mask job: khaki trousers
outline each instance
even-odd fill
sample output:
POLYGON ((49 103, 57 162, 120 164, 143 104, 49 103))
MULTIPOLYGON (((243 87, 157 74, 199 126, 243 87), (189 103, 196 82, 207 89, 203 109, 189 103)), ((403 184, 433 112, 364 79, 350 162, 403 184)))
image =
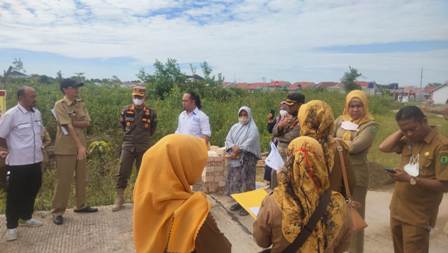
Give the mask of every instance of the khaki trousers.
POLYGON ((131 151, 127 149, 123 148, 122 149, 120 160, 120 166, 119 171, 116 177, 117 179, 116 189, 124 189, 128 186, 128 181, 130 177, 134 163, 135 162, 136 169, 136 173, 138 176, 138 172, 141 165, 142 158, 145 152, 146 151, 142 152, 131 151))
POLYGON ((390 222, 391 226, 392 237, 394 246, 394 253, 425 253, 429 252, 429 247, 430 229, 407 224, 401 222, 395 219, 391 218, 390 222))
POLYGON ((86 194, 87 176, 86 159, 82 160, 77 160, 76 155, 56 155, 56 173, 57 181, 54 198, 53 199, 53 206, 52 215, 62 215, 67 207, 68 200, 70 195, 73 178, 75 179, 76 201, 76 208, 81 208, 85 206, 86 194))
MULTIPOLYGON (((352 195, 353 200, 359 202, 362 206, 357 210, 362 217, 363 218, 365 218, 366 200, 367 191, 367 187, 359 186, 355 186, 353 190, 352 195)), ((353 253, 361 253, 363 252, 364 244, 364 229, 362 230, 352 234, 352 236, 350 246, 350 252, 353 253)))

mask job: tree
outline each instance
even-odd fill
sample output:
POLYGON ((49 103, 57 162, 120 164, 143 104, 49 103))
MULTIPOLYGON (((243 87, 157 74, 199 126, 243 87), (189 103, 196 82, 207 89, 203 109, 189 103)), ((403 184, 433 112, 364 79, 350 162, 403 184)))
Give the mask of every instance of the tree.
POLYGON ((217 77, 214 75, 212 75, 213 70, 212 69, 209 64, 205 61, 200 65, 203 73, 204 78, 206 81, 206 85, 211 85, 213 86, 222 85, 224 81, 224 77, 223 77, 222 73, 218 73, 217 77))
POLYGON ((12 63, 12 70, 15 71, 24 73, 27 71, 24 68, 23 63, 21 59, 22 58, 15 58, 12 63))
POLYGON ((348 92, 352 90, 359 89, 361 89, 362 88, 355 83, 355 82, 358 77, 362 76, 362 74, 358 72, 358 70, 350 66, 349 67, 349 71, 345 72, 343 78, 342 76, 341 81, 344 85, 345 90, 348 92))
POLYGON ((56 79, 59 81, 61 81, 63 79, 61 70, 59 70, 56 75, 56 79))
POLYGON ((150 74, 146 73, 145 69, 142 67, 136 75, 138 79, 144 83, 152 82, 151 81, 153 77, 150 74))
POLYGON ((154 92, 160 99, 164 99, 170 92, 175 85, 184 84, 186 80, 186 76, 182 73, 178 65, 176 60, 172 58, 168 58, 165 64, 157 60, 154 64, 155 70, 154 74, 151 79, 154 86, 154 92))
POLYGON ((83 72, 79 72, 74 74, 76 75, 72 77, 72 78, 77 80, 81 82, 84 82, 86 79, 83 72))

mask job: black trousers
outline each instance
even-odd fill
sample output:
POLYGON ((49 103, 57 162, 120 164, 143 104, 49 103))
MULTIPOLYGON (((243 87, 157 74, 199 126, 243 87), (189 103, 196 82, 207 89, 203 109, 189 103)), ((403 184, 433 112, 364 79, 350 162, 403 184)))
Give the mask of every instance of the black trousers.
POLYGON ((6 166, 7 182, 6 212, 7 224, 7 229, 12 229, 18 227, 18 220, 21 219, 26 220, 31 219, 34 208, 34 204, 36 196, 40 188, 42 180, 41 163, 34 163, 36 164, 13 166, 6 166))

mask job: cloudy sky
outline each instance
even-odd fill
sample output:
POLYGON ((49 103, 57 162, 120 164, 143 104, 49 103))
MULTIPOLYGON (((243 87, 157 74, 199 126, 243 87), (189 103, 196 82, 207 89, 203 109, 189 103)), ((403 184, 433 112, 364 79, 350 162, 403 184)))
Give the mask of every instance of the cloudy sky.
POLYGON ((374 80, 381 83, 419 84, 420 78, 420 68, 424 70, 423 83, 448 81, 448 1, 404 0, 377 0, 373 1, 339 0, 307 0, 303 1, 289 0, 179 0, 175 1, 149 0, 90 0, 86 1, 44 0, 0 0, 0 70, 6 69, 14 58, 21 58, 28 73, 38 73, 54 76, 59 69, 66 76, 82 71, 88 77, 106 78, 115 75, 124 80, 136 80, 136 74, 142 66, 149 72, 153 71, 152 65, 156 59, 164 61, 168 58, 175 58, 188 74, 188 65, 207 61, 215 71, 223 73, 227 81, 260 81, 264 80, 309 81, 322 81, 339 80, 349 65, 361 70, 363 80, 374 80))

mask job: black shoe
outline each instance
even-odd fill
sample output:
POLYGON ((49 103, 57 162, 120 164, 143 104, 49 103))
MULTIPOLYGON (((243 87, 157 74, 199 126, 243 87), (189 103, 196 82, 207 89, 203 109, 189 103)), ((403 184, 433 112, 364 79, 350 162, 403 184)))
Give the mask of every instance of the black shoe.
POLYGON ((241 211, 240 209, 239 215, 242 216, 246 216, 250 214, 245 210, 243 208, 241 211))
POLYGON ((58 216, 54 216, 53 219, 53 223, 57 225, 62 225, 64 222, 63 216, 61 215, 56 215, 58 216))
POLYGON ((230 207, 231 212, 232 211, 237 211, 241 209, 242 208, 241 205, 240 205, 237 203, 233 205, 230 207))
POLYGON ((87 206, 79 209, 75 209, 74 212, 81 213, 90 213, 97 212, 98 210, 97 208, 93 208, 89 206, 87 206))

